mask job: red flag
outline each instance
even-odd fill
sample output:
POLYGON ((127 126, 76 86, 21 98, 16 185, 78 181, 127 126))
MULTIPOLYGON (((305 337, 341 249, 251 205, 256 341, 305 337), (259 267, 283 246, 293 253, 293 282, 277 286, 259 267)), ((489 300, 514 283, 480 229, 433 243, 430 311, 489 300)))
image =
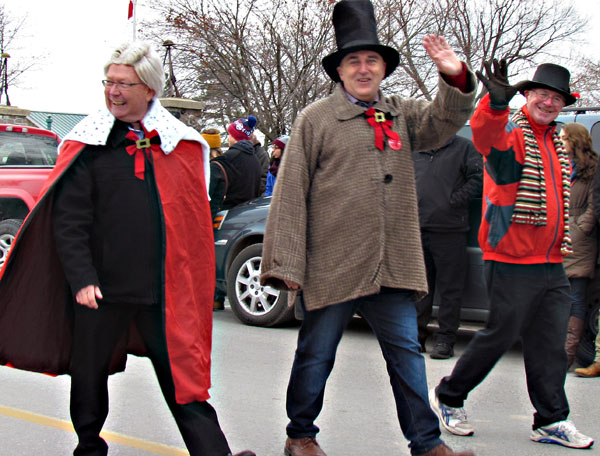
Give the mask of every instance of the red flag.
POLYGON ((131 0, 129 1, 128 14, 128 19, 131 19, 133 15, 134 5, 133 0, 131 0))

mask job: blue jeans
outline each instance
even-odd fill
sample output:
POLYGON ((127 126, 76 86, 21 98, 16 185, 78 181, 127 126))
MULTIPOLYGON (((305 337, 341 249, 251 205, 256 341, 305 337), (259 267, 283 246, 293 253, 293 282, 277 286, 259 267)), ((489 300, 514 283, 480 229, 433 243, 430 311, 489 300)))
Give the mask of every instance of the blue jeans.
POLYGON ((287 411, 290 422, 287 427, 287 434, 291 438, 314 437, 320 430, 314 423, 322 408, 326 382, 333 367, 337 348, 345 328, 353 316, 357 312, 367 321, 377 337, 386 363, 395 400, 400 425, 413 454, 426 453, 441 443, 438 419, 431 409, 428 400, 425 362, 419 351, 414 293, 401 290, 385 290, 389 291, 310 311, 304 310, 304 318, 299 332, 298 343, 287 393, 287 411))

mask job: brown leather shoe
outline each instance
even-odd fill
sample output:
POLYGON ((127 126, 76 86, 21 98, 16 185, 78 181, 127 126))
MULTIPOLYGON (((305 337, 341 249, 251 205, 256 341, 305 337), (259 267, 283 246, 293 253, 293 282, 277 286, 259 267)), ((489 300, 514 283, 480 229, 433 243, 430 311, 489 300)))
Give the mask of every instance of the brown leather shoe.
POLYGON ((596 362, 585 368, 579 368, 575 369, 575 373, 577 376, 584 377, 600 377, 600 362, 596 362))
POLYGON ((325 452, 321 449, 315 438, 308 437, 295 439, 292 439, 288 437, 285 443, 284 454, 287 456, 327 456, 325 452))
POLYGON ((249 450, 244 450, 244 451, 233 454, 232 456, 255 456, 257 455, 253 452, 249 450))
POLYGON ((474 456, 473 452, 469 450, 461 452, 455 452, 446 445, 442 444, 434 448, 430 451, 419 456, 474 456))

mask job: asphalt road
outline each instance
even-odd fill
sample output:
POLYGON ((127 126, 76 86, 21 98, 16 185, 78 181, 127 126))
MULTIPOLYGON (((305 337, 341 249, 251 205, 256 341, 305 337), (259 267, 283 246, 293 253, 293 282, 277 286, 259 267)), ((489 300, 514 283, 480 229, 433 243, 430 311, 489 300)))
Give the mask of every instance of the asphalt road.
MULTIPOLYGON (((227 310, 214 314, 212 403, 218 412, 221 423, 234 452, 247 448, 252 449, 260 456, 281 455, 285 434, 285 392, 296 340, 297 327, 269 329, 244 326, 227 310)), ((377 342, 366 326, 358 320, 347 330, 340 346, 336 364, 327 387, 324 410, 317 422, 322 431, 317 438, 329 456, 381 456, 410 454, 397 422, 389 380, 377 342)), ((68 406, 69 377, 64 376, 55 378, 0 366, 0 456, 42 455, 53 456, 71 454, 76 442, 69 419, 68 406)), ((480 456, 541 456, 564 455, 576 451, 528 441, 533 410, 527 395, 522 359, 518 345, 503 358, 492 373, 470 396, 466 404, 470 419, 476 429, 475 436, 466 438, 443 434, 443 438, 455 449, 471 448, 480 456)), ((174 422, 163 400, 150 363, 145 359, 130 357, 126 372, 110 377, 111 409, 104 431, 110 447, 109 456, 187 455, 174 422)), ((600 439, 600 379, 582 379, 569 374, 566 387, 572 410, 571 418, 583 432, 600 439)), ((436 361, 426 357, 428 381, 431 387, 452 370, 455 359, 436 361)), ((471 335, 463 335, 456 347, 457 354, 461 354, 471 335)), ((599 450, 593 449, 583 454, 597 454, 599 450)))

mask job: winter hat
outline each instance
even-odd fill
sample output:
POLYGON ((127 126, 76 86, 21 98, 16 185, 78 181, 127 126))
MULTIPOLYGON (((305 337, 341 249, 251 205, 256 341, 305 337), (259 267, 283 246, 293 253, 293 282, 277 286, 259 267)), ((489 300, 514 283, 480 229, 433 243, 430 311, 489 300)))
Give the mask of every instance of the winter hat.
POLYGON ((214 128, 205 129, 201 134, 208 144, 211 149, 221 148, 221 139, 220 134, 218 129, 214 128))
POLYGON ((247 119, 238 119, 233 122, 227 127, 227 131, 232 137, 238 141, 244 140, 248 140, 252 134, 257 123, 257 118, 251 114, 247 119))
POLYGON ((283 135, 276 138, 273 142, 273 146, 277 147, 284 151, 289 139, 289 135, 283 135))
POLYGON ((564 96, 567 106, 576 102, 579 97, 578 93, 572 93, 569 87, 570 79, 570 72, 562 66, 550 63, 545 63, 538 66, 532 80, 522 81, 514 85, 520 93, 524 94, 524 91, 539 87, 552 90, 557 92, 564 96))
POLYGON ((374 9, 370 0, 342 0, 334 6, 332 21, 338 50, 328 55, 322 59, 322 64, 329 77, 335 82, 341 82, 337 70, 343 57, 350 53, 365 50, 371 50, 380 54, 386 64, 385 74, 384 78, 389 76, 395 69, 399 63, 399 52, 389 46, 381 45, 378 38, 374 9))

